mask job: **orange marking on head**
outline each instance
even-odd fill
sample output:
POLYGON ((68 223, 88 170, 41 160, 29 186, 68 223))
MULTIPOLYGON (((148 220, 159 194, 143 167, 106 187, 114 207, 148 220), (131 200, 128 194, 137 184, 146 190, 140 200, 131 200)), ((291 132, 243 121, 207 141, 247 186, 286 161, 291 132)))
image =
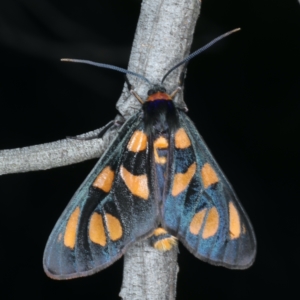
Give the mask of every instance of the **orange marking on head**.
POLYGON ((154 154, 155 162, 161 164, 165 164, 167 161, 166 157, 160 157, 158 154, 157 148, 158 149, 165 149, 169 147, 169 145, 167 139, 161 136, 155 140, 153 145, 154 149, 154 154))
POLYGON ((149 96, 148 97, 146 101, 164 100, 172 100, 170 96, 171 95, 169 95, 166 93, 160 92, 158 92, 149 96))
POLYGON ((202 235, 203 238, 205 239, 215 235, 218 229, 219 225, 219 215, 217 210, 216 207, 212 207, 208 213, 207 219, 206 220, 204 229, 202 235))
POLYGON ((107 193, 110 191, 113 183, 114 177, 114 173, 108 165, 107 167, 105 167, 97 177, 93 183, 93 187, 98 188, 102 190, 107 193))
POLYGON ((121 166, 120 169, 120 174, 126 185, 132 194, 141 198, 147 200, 149 196, 149 192, 147 175, 134 175, 129 172, 125 167, 121 166))
POLYGON ((216 173, 212 167, 209 163, 205 163, 202 168, 201 173, 202 180, 203 182, 204 188, 208 188, 211 185, 218 182, 219 180, 219 179, 216 173))
POLYGON ((230 237, 231 239, 235 239, 239 237, 241 233, 241 227, 239 214, 236 208, 232 202, 229 202, 229 229, 230 237))
POLYGON ((103 222, 103 219, 100 213, 94 212, 91 217, 90 219, 89 228, 89 237, 91 241, 101 246, 105 246, 106 244, 106 239, 105 230, 103 222))
POLYGON ((194 217, 193 217, 189 227, 190 232, 195 235, 198 235, 201 229, 204 219, 206 212, 207 208, 203 209, 194 215, 194 217))
POLYGON ((191 142, 186 132, 183 128, 179 128, 175 134, 175 147, 179 149, 184 149, 189 147, 190 145, 191 147, 191 142))
POLYGON ((115 241, 121 238, 123 234, 123 231, 122 226, 119 220, 115 217, 110 214, 106 213, 105 216, 106 219, 108 232, 110 237, 112 241, 115 241))
POLYGON ((173 246, 177 245, 177 238, 173 236, 172 236, 165 238, 157 241, 157 242, 154 243, 154 248, 158 250, 163 252, 171 250, 173 247, 173 246))
POLYGON ((168 232, 164 229, 160 227, 156 229, 155 229, 153 233, 153 235, 157 236, 162 235, 167 233, 168 232))
POLYGON ((131 138, 128 144, 127 143, 127 148, 129 151, 136 152, 142 151, 146 149, 147 147, 147 136, 144 132, 137 130, 136 130, 131 137, 131 138))
POLYGON ((80 212, 80 211, 79 207, 76 207, 76 208, 72 213, 67 223, 64 236, 64 245, 69 248, 74 249, 76 241, 77 228, 80 212))
POLYGON ((186 173, 178 173, 174 175, 174 179, 172 191, 172 195, 175 196, 179 195, 180 193, 186 189, 190 182, 196 171, 196 163, 194 162, 188 169, 186 173))

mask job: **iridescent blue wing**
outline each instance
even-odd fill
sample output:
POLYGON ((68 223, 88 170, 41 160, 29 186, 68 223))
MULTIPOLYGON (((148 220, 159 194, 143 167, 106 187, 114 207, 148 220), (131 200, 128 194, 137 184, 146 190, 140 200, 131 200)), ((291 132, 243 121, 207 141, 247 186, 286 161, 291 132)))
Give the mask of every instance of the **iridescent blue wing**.
POLYGON ((157 208, 150 187, 148 175, 149 171, 147 163, 149 150, 147 136, 144 132, 143 124, 138 113, 131 118, 123 125, 117 137, 77 191, 57 222, 48 240, 44 254, 44 269, 48 276, 55 279, 68 279, 92 274, 105 268, 121 257, 129 245, 139 239, 149 235, 156 228, 157 220, 157 208))
POLYGON ((243 269, 248 267, 253 263, 256 252, 256 241, 252 226, 244 210, 238 200, 232 188, 214 159, 194 125, 184 112, 178 111, 179 127, 174 134, 174 155, 169 173, 170 182, 168 191, 164 201, 163 213, 163 225, 169 233, 174 235, 198 258, 216 265, 220 265, 234 269, 243 269))

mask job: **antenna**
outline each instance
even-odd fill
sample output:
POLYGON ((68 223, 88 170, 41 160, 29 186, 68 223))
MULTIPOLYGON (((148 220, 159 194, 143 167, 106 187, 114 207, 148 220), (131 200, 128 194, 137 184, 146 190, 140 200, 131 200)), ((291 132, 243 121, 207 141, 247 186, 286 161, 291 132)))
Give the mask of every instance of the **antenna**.
POLYGON ((221 35, 210 42, 204 46, 192 53, 184 59, 169 70, 164 76, 161 82, 162 85, 164 81, 169 74, 183 64, 187 64, 189 61, 210 47, 217 42, 221 40, 229 35, 238 31, 242 29, 241 28, 237 28, 235 29, 230 31, 226 33, 221 35))
POLYGON ((76 59, 64 58, 62 58, 61 61, 67 62, 71 62, 87 64, 92 65, 98 67, 110 69, 121 72, 122 73, 129 74, 137 77, 145 81, 150 85, 152 85, 152 84, 148 79, 143 76, 139 74, 122 68, 115 66, 107 64, 92 62, 94 61, 76 59))

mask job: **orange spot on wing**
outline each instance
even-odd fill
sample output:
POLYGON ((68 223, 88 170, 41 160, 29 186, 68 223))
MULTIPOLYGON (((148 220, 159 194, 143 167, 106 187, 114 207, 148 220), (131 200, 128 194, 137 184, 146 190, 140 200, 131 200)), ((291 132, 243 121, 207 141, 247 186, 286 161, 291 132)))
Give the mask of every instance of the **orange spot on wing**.
POLYGON ((178 173, 174 175, 174 179, 172 191, 172 195, 175 196, 179 195, 180 193, 186 189, 195 173, 196 169, 196 163, 194 162, 188 169, 186 173, 178 173))
POLYGON ((134 132, 128 144, 127 143, 127 148, 129 151, 136 152, 142 151, 146 149, 147 145, 147 135, 143 132, 138 130, 134 132))
POLYGON ((211 185, 218 182, 219 181, 218 177, 216 173, 212 167, 209 163, 205 163, 202 168, 201 173, 202 180, 203 182, 204 188, 208 188, 211 185))
POLYGON ((235 239, 239 237, 241 233, 241 227, 239 214, 236 208, 232 202, 229 202, 229 229, 230 237, 231 239, 235 239))
POLYGON ((189 228, 191 233, 195 235, 198 235, 201 229, 204 219, 206 212, 207 209, 206 208, 202 210, 195 214, 191 221, 190 226, 189 228))
POLYGON ((115 241, 121 238, 123 233, 122 225, 118 219, 110 214, 106 213, 105 216, 106 219, 108 232, 110 237, 112 241, 115 241))
POLYGON ((164 100, 172 100, 170 96, 171 95, 169 95, 166 93, 160 92, 156 92, 158 93, 153 94, 148 97, 146 101, 164 100))
POLYGON ((105 246, 106 244, 106 238, 104 226, 103 221, 101 214, 94 212, 91 217, 89 225, 89 237, 91 241, 102 246, 105 246))
POLYGON ((219 225, 219 215, 217 209, 214 207, 212 207, 208 213, 207 219, 206 220, 204 229, 202 235, 204 239, 208 238, 215 235, 218 229, 219 225))
POLYGON ((188 148, 191 144, 191 142, 188 136, 183 128, 179 128, 175 134, 175 147, 179 149, 183 149, 188 148))
POLYGON ((76 241, 77 228, 80 211, 79 207, 76 207, 76 208, 72 213, 67 223, 64 236, 64 245, 69 248, 74 249, 76 241))
POLYGON ((114 173, 109 166, 106 166, 102 171, 97 177, 93 183, 93 187, 98 188, 102 190, 107 193, 110 191, 113 183, 114 177, 114 173))
POLYGON ((156 139, 153 145, 154 147, 154 154, 155 162, 161 164, 165 164, 167 160, 166 157, 160 157, 158 154, 157 148, 158 149, 165 149, 169 147, 169 145, 167 139, 161 136, 160 137, 156 139))
POLYGON ((129 172, 125 167, 121 166, 120 169, 120 174, 126 185, 132 194, 141 198, 147 200, 149 196, 148 182, 147 175, 134 175, 129 172))

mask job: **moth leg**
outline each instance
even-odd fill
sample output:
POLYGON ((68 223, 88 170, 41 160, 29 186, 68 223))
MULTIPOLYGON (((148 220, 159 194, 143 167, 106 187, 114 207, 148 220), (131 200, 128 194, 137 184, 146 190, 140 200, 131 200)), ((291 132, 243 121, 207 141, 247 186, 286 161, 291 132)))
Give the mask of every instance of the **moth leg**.
MULTIPOLYGON (((177 93, 183 90, 184 82, 185 77, 187 68, 187 63, 186 63, 183 68, 179 78, 178 87, 170 94, 171 100, 172 98, 173 100, 177 93)), ((188 112, 188 109, 183 99, 181 105, 176 105, 177 108, 185 112, 188 112)))
POLYGON ((184 81, 184 79, 186 71, 186 65, 185 65, 180 75, 179 84, 177 88, 172 92, 170 96, 172 100, 175 96, 175 95, 183 89, 184 81))
POLYGON ((174 98, 176 94, 182 90, 182 87, 180 86, 178 86, 172 93, 170 96, 172 100, 174 98))
POLYGON ((106 125, 99 130, 101 131, 92 135, 84 136, 69 136, 65 137, 68 139, 77 140, 85 141, 90 140, 101 138, 102 138, 107 131, 115 126, 120 126, 118 122, 119 121, 113 120, 115 121, 111 121, 106 125))
POLYGON ((133 86, 129 81, 128 77, 126 76, 125 75, 125 80, 127 84, 129 90, 132 95, 142 104, 144 103, 144 102, 138 94, 134 91, 134 87, 133 86))

